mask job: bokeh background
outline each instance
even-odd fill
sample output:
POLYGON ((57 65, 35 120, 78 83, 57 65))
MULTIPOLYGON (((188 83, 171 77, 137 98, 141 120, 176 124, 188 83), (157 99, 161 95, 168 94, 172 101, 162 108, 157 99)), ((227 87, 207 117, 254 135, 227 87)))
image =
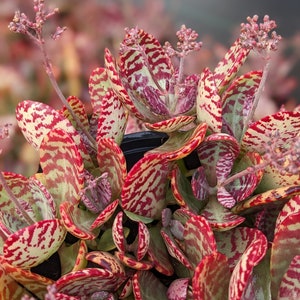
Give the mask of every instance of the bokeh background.
MULTIPOLYGON (((118 46, 124 35, 124 27, 138 26, 151 33, 163 43, 167 40, 176 43, 176 30, 183 24, 196 30, 204 44, 202 50, 187 61, 186 73, 200 73, 205 66, 213 68, 233 41, 238 36, 239 24, 246 21, 246 17, 256 14, 262 17, 267 14, 278 23, 278 33, 284 37, 279 50, 273 57, 270 77, 256 117, 260 118, 279 109, 283 103, 290 110, 300 102, 300 90, 299 86, 300 70, 300 29, 299 14, 300 2, 292 0, 250 0, 142 0, 45 0, 51 8, 58 7, 61 11, 45 28, 46 45, 55 71, 55 75, 65 96, 74 95, 79 97, 89 109, 89 98, 87 86, 88 79, 92 70, 103 63, 103 52, 106 46, 114 53, 118 53, 118 46), (48 38, 58 25, 69 27, 60 40, 54 41, 48 38)), ((17 128, 14 115, 15 106, 23 99, 30 99, 45 102, 59 109, 61 105, 51 87, 42 64, 39 50, 27 37, 10 32, 7 27, 16 10, 21 10, 30 16, 34 16, 32 0, 0 0, 0 125, 10 123, 10 137, 0 141, 0 166, 1 170, 18 172, 29 175, 35 172, 38 164, 38 157, 34 150, 26 143, 17 128)), ((246 63, 245 70, 261 68, 261 62, 257 56, 252 56, 246 63)))

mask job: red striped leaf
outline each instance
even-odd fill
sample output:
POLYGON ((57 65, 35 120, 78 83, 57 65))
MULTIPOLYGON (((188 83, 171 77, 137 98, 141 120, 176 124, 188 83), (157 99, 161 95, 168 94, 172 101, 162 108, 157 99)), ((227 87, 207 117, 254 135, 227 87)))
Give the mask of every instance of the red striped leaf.
POLYGON ((194 269, 204 257, 216 251, 216 244, 212 230, 209 224, 205 218, 200 215, 195 215, 188 220, 185 225, 184 232, 184 237, 185 251, 186 255, 190 262, 194 269))
POLYGON ((169 170, 170 166, 166 158, 161 155, 155 154, 149 154, 141 159, 132 167, 125 180, 121 195, 121 200, 123 209, 141 216, 154 219, 160 219, 162 210, 166 207, 166 194, 168 183, 169 170))
POLYGON ((198 300, 208 300, 212 299, 216 300, 220 299, 221 300, 228 295, 229 282, 231 274, 230 273, 226 256, 218 252, 214 252, 204 257, 195 269, 195 271, 192 280, 193 295, 193 299, 198 300))
POLYGON ((46 220, 37 222, 30 226, 21 229, 8 237, 3 246, 3 254, 6 261, 14 266, 24 268, 30 268, 36 266, 49 258, 52 254, 56 252, 63 242, 66 235, 66 230, 61 221, 57 219, 52 220, 46 220))
POLYGON ((79 193, 83 185, 83 161, 78 149, 70 135, 63 130, 58 128, 55 128, 47 133, 41 145, 40 154, 40 162, 45 178, 45 185, 55 200, 57 208, 62 201, 69 201, 75 204, 78 204, 80 197, 79 193))
POLYGON ((208 126, 208 130, 212 133, 220 133, 222 126, 222 105, 220 95, 219 97, 217 86, 216 86, 214 74, 207 68, 202 72, 199 82, 199 86, 198 89, 196 109, 197 109, 197 118, 199 122, 205 122, 208 126))

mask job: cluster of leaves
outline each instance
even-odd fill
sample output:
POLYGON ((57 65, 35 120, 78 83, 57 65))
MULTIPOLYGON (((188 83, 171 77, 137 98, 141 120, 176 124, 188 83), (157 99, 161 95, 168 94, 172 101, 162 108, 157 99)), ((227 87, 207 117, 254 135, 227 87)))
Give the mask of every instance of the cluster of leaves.
POLYGON ((261 51, 258 39, 263 36, 264 45, 276 45, 280 36, 271 33, 275 24, 266 17, 263 24, 257 24, 257 17, 249 18, 252 33, 247 36, 247 45, 238 38, 214 70, 206 68, 199 74, 184 75, 183 62, 190 51, 199 50, 201 46, 194 31, 183 26, 177 34, 179 40, 177 51, 168 44, 164 47, 151 35, 138 28, 128 29, 116 60, 108 49, 105 53, 105 66, 95 69, 91 75, 89 85, 92 113, 88 115, 81 100, 73 96, 66 99, 66 105, 58 111, 45 104, 29 100, 20 102, 15 110, 19 127, 30 144, 39 152, 41 171, 28 178, 16 173, 0 172, 0 240, 1 244, 0 267, 0 293, 3 299, 18 299, 22 296, 51 299, 222 299, 289 299, 300 294, 298 259, 300 254, 299 222, 300 190, 299 165, 299 142, 300 110, 288 111, 284 110, 255 122, 251 119, 266 79, 267 69, 239 75, 239 70, 255 44, 261 51), (166 140, 162 145, 147 151, 129 169, 127 153, 121 149, 128 126, 132 129, 141 127, 164 134, 166 140), (195 164, 189 165, 186 160, 195 157, 195 164))

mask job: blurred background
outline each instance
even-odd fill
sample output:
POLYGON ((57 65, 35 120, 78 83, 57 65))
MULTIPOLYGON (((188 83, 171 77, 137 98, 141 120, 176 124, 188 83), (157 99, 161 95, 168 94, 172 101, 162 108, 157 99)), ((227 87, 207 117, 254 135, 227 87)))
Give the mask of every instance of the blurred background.
MULTIPOLYGON (((270 1, 254 0, 248 1, 240 0, 113 0, 45 0, 46 4, 53 8, 58 7, 61 11, 45 28, 46 45, 55 71, 55 75, 65 96, 76 95, 89 107, 89 98, 87 84, 89 76, 93 69, 103 64, 103 52, 106 46, 114 53, 118 53, 118 46, 124 35, 124 28, 137 26, 152 34, 163 43, 167 40, 176 44, 176 32, 183 23, 199 32, 199 39, 203 41, 203 48, 187 62, 186 73, 200 73, 205 66, 213 68, 239 34, 239 24, 246 21, 246 17, 257 14, 262 18, 266 13, 279 24, 277 32, 284 37, 280 47, 273 58, 271 72, 262 101, 263 108, 258 108, 257 118, 276 112, 284 103, 289 110, 300 102, 300 90, 299 86, 300 70, 300 31, 299 14, 300 2, 292 0, 274 0, 270 1), (60 40, 54 41, 50 39, 50 35, 58 25, 69 27, 60 40)), ((26 143, 16 126, 14 111, 17 103, 24 99, 29 99, 47 103, 57 108, 62 107, 50 85, 41 61, 39 50, 27 37, 10 32, 7 27, 17 9, 30 16, 34 17, 32 0, 0 0, 0 125, 10 123, 10 137, 0 142, 1 155, 0 166, 1 170, 12 171, 28 175, 36 171, 38 158, 33 149, 26 143)), ((257 56, 251 56, 245 66, 245 70, 260 69, 261 63, 257 56)))

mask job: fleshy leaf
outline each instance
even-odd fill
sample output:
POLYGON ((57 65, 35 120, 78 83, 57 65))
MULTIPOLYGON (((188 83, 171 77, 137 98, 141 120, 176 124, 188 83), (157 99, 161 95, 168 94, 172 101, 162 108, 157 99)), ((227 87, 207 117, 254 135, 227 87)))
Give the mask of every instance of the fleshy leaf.
POLYGON ((231 132, 235 138, 239 141, 242 136, 243 129, 245 126, 245 121, 248 115, 252 108, 255 95, 261 79, 262 75, 262 71, 252 71, 239 77, 238 77, 224 93, 222 97, 223 104, 222 113, 223 120, 226 124, 226 127, 229 126, 231 132))
POLYGON ((288 268, 281 281, 278 295, 278 299, 282 300, 299 299, 300 295, 300 283, 299 279, 300 275, 300 255, 296 255, 292 260, 288 268))
POLYGON ((80 199, 79 193, 83 185, 83 162, 80 154, 73 140, 68 133, 61 129, 57 128, 48 132, 43 141, 40 148, 40 162, 45 178, 45 185, 54 199, 58 208, 62 201, 69 201, 77 205, 80 199))
POLYGON ((128 114, 124 107, 122 103, 117 96, 113 91, 109 92, 102 98, 100 108, 98 122, 97 139, 96 137, 97 142, 103 138, 113 138, 117 144, 121 143, 125 130, 128 118, 128 114))
POLYGON ((147 260, 145 260, 137 261, 135 257, 127 253, 125 254, 118 251, 115 251, 114 255, 126 266, 136 270, 149 270, 153 268, 153 264, 151 261, 147 260))
POLYGON ((176 135, 171 135, 167 141, 161 146, 149 151, 146 155, 154 153, 160 154, 165 156, 169 160, 177 160, 183 158, 187 156, 198 147, 205 137, 207 126, 204 122, 195 128, 185 132, 177 132, 176 135))
POLYGON ((138 222, 138 234, 137 239, 138 237, 137 243, 137 247, 135 251, 135 255, 138 261, 142 260, 146 254, 148 250, 150 242, 150 234, 146 225, 142 222, 138 222))
POLYGON ((222 105, 220 95, 219 97, 217 86, 216 86, 214 74, 207 68, 202 72, 199 82, 196 107, 197 109, 197 118, 199 122, 205 122, 208 126, 208 130, 212 133, 220 133, 222 126, 222 105))
POLYGON ((169 163, 163 156, 156 154, 149 154, 138 161, 129 172, 124 183, 121 195, 121 200, 123 209, 149 218, 160 219, 161 213, 166 206, 166 199, 165 199, 168 182, 169 168, 169 163))
POLYGON ((24 268, 30 268, 36 266, 46 260, 55 252, 56 252, 63 242, 66 235, 66 230, 60 220, 56 219, 52 220, 45 220, 37 222, 30 226, 21 229, 8 237, 3 246, 3 254, 6 261, 14 266, 24 268))
POLYGON ((195 269, 195 271, 192 279, 193 295, 194 299, 208 300, 212 299, 221 300, 228 294, 229 282, 231 274, 230 273, 226 256, 218 252, 214 252, 204 257, 195 269))
POLYGON ((40 299, 43 299, 47 291, 47 286, 53 284, 54 281, 38 274, 33 273, 29 270, 24 269, 16 267, 10 264, 5 260, 3 256, 0 256, 0 283, 2 283, 2 279, 4 282, 4 284, 7 284, 8 290, 1 290, 7 286, 0 285, 0 296, 2 296, 1 292, 2 293, 8 293, 13 292, 12 297, 4 297, 0 299, 19 299, 17 296, 20 291, 19 286, 17 287, 15 286, 15 282, 20 283, 25 289, 33 294, 40 299))
POLYGON ((118 145, 113 139, 107 138, 103 138, 98 141, 98 149, 97 158, 99 165, 99 170, 103 173, 108 173, 108 179, 110 180, 110 184, 112 189, 112 194, 113 200, 120 195, 123 184, 127 173, 126 168, 126 163, 124 155, 122 151, 118 145))
POLYGON ((133 290, 134 296, 136 300, 158 300, 156 299, 164 300, 168 300, 167 295, 167 290, 166 286, 162 284, 162 283, 153 273, 145 271, 137 271, 133 277, 133 290))
POLYGON ((184 234, 185 251, 188 258, 193 267, 196 267, 203 258, 204 257, 216 251, 216 244, 212 230, 209 224, 205 218, 200 215, 195 215, 188 220, 185 225, 184 234))
POLYGON ((294 141, 295 137, 299 134, 300 126, 300 112, 280 111, 275 114, 267 116, 260 120, 251 124, 247 130, 242 140, 241 147, 242 151, 252 152, 265 153, 265 145, 268 143, 272 143, 273 136, 276 135, 280 136, 280 140, 276 144, 277 147, 284 147, 288 144, 294 141))
POLYGON ((104 269, 117 276, 125 276, 125 271, 124 267, 117 258, 108 252, 98 251, 91 251, 93 252, 89 252, 86 256, 86 259, 98 265, 104 269))
POLYGON ((56 128, 60 128, 71 136, 78 148, 78 150, 85 161, 90 163, 90 158, 87 152, 87 150, 83 142, 79 133, 75 129, 72 125, 70 121, 61 114, 49 106, 43 103, 26 100, 19 103, 16 108, 16 117, 20 128, 24 136, 29 143, 37 150, 39 149, 42 142, 44 138, 48 133, 50 131, 56 128))
POLYGON ((208 222, 213 230, 214 230, 220 231, 229 230, 239 225, 244 222, 245 218, 241 216, 234 214, 229 210, 219 203, 216 198, 212 197, 211 196, 205 207, 202 211, 201 214, 208 222))
POLYGON ((112 234, 113 240, 118 250, 123 253, 126 251, 128 244, 127 246, 127 242, 124 236, 123 226, 122 221, 123 223, 123 213, 121 210, 116 216, 113 223, 112 228, 112 234))
POLYGON ((175 279, 170 285, 167 291, 167 294, 168 300, 185 300, 187 299, 187 295, 190 278, 178 278, 180 279, 175 279))
MULTIPOLYGON (((259 245, 264 246, 262 247, 267 247, 267 240, 261 231, 253 228, 243 227, 237 227, 228 231, 220 232, 215 232, 215 238, 217 243, 217 247, 218 251, 226 255, 228 259, 229 267, 231 271, 235 268, 239 261, 241 261, 242 257, 246 252, 247 248, 251 249, 257 247, 251 244, 259 240, 259 245)), ((257 251, 256 255, 260 254, 257 251)))
POLYGON ((148 252, 149 256, 153 262, 154 266, 155 269, 159 272, 165 275, 169 276, 173 275, 174 271, 173 267, 170 261, 166 246, 165 245, 164 241, 160 233, 160 228, 157 226, 153 227, 149 227, 150 236, 150 242, 148 252))
POLYGON ((69 273, 63 276, 56 281, 56 287, 58 292, 66 294, 72 296, 82 297, 86 297, 90 296, 94 293, 99 292, 104 290, 113 292, 122 284, 125 279, 123 276, 120 277, 106 270, 98 268, 85 268, 85 269, 69 273))
POLYGON ((97 217, 92 224, 91 227, 92 230, 100 227, 107 221, 108 221, 115 211, 116 210, 119 203, 119 200, 117 199, 108 205, 97 217))
POLYGON ((90 212, 82 209, 74 205, 67 201, 60 203, 60 213, 62 221, 67 230, 73 235, 78 238, 86 240, 95 239, 99 232, 99 229, 91 230, 91 226, 96 218, 96 216, 90 212))
MULTIPOLYGON (((217 176, 221 177, 221 173, 216 171, 220 169, 220 164, 217 169, 217 164, 221 157, 225 157, 229 158, 230 154, 230 159, 232 166, 235 159, 239 153, 239 147, 238 143, 235 138, 229 135, 220 133, 221 134, 213 134, 208 136, 200 145, 197 149, 197 151, 201 164, 204 168, 206 174, 206 178, 210 186, 215 186, 217 183, 217 176)), ((222 176, 226 178, 229 174, 231 170, 230 163, 223 166, 227 169, 223 169, 222 176)))
POLYGON ((230 48, 227 52, 222 60, 218 64, 214 71, 214 77, 215 83, 220 93, 226 88, 232 79, 236 74, 240 68, 242 66, 250 51, 250 50, 245 48, 241 46, 239 39, 237 39, 230 48))
POLYGON ((299 184, 294 186, 290 186, 278 188, 273 190, 269 190, 263 193, 254 196, 244 201, 239 202, 239 203, 232 208, 232 212, 239 214, 239 213, 247 211, 247 213, 258 210, 259 209, 263 206, 278 204, 283 203, 291 197, 300 193, 300 188, 299 184))
POLYGON ((180 129, 185 126, 186 126, 195 120, 195 117, 193 116, 179 115, 181 116, 174 117, 170 119, 164 120, 163 121, 151 124, 152 123, 145 123, 145 126, 150 130, 156 131, 160 132, 171 133, 180 129))
POLYGON ((252 240, 250 244, 242 255, 237 264, 233 270, 230 280, 229 289, 229 300, 236 300, 243 299, 243 294, 247 286, 248 281, 250 278, 254 267, 262 260, 266 253, 268 247, 268 243, 266 237, 261 233, 257 229, 256 238, 252 240))
POLYGON ((287 271, 294 257, 299 254, 300 244, 300 221, 300 211, 295 212, 290 214, 283 219, 277 226, 275 230, 274 238, 271 251, 271 285, 272 297, 276 298, 278 294, 280 283, 284 275, 287 271))

